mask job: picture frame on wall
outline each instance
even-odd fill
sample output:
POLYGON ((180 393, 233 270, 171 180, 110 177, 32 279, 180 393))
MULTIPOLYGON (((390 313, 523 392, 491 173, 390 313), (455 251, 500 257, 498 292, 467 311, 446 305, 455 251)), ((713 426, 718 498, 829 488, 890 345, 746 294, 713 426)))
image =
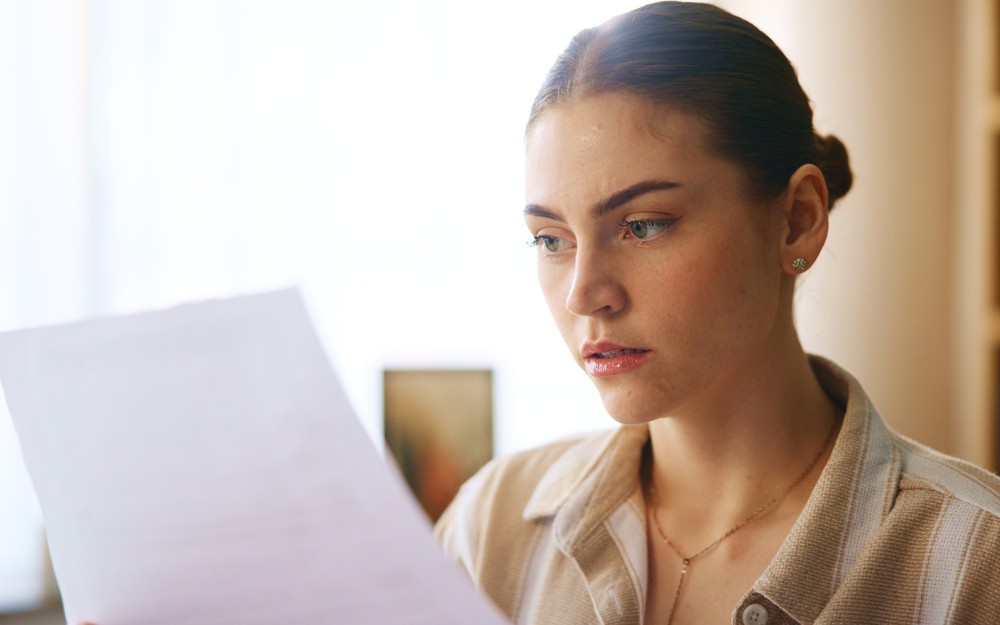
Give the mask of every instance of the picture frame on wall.
POLYGON ((489 369, 388 369, 383 372, 384 418, 384 435, 388 451, 392 454, 416 498, 431 521, 436 521, 457 492, 461 484, 493 457, 493 372, 489 369))

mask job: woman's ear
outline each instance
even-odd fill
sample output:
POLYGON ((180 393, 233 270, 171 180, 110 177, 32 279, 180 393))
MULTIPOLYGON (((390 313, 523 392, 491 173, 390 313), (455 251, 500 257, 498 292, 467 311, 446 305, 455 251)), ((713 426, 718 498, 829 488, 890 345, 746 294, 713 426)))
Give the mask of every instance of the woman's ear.
POLYGON ((781 253, 782 267, 785 272, 791 274, 799 274, 813 265, 825 243, 828 231, 828 189, 823 174, 819 168, 811 164, 806 164, 797 169, 790 178, 783 208, 783 220, 784 234, 781 253))

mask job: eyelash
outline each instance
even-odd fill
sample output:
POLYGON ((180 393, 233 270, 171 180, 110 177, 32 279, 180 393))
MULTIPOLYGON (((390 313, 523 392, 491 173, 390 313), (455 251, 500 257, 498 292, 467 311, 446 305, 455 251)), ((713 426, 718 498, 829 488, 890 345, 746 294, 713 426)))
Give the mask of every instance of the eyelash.
POLYGON ((680 218, 675 218, 655 219, 623 219, 618 225, 619 232, 622 234, 623 238, 631 238, 635 245, 647 245, 652 243, 658 236, 658 234, 649 239, 640 239, 634 236, 630 231, 633 225, 639 224, 643 224, 647 226, 657 226, 661 227, 665 230, 670 230, 677 222, 680 218))
MULTIPOLYGON (((634 245, 640 246, 651 244, 660 234, 659 232, 650 239, 640 239, 630 232, 633 225, 640 224, 655 227, 661 227, 665 230, 670 230, 680 218, 670 218, 668 219, 623 219, 617 226, 619 231, 624 239, 630 239, 634 241, 634 245)), ((540 245, 542 241, 549 238, 557 239, 560 237, 555 237, 548 235, 537 235, 525 243, 529 247, 536 247, 540 245)))
POLYGON ((526 241, 526 245, 533 248, 541 245, 542 241, 549 238, 557 239, 561 238, 549 235, 537 235, 526 241))

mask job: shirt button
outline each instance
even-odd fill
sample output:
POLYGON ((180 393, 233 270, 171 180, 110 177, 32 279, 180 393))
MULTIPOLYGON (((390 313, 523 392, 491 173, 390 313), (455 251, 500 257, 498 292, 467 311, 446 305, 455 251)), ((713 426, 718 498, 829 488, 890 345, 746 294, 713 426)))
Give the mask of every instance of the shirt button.
POLYGON ((754 603, 747 606, 742 613, 742 621, 744 625, 766 625, 768 621, 768 613, 765 607, 758 603, 754 603))

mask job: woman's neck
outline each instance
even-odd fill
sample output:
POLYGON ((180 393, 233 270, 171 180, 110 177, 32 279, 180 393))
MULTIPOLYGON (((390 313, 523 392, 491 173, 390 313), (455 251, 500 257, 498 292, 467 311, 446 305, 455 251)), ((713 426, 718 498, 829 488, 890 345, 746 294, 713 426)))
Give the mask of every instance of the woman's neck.
POLYGON ((838 410, 817 381, 805 354, 799 349, 790 357, 764 366, 759 362, 746 362, 743 371, 736 371, 721 382, 726 388, 708 389, 703 398, 677 413, 650 423, 652 455, 649 478, 658 495, 660 518, 671 528, 672 538, 683 548, 696 549, 714 540, 781 491, 787 488, 822 451, 817 466, 773 508, 801 509, 831 450, 830 431, 839 423, 838 410))

